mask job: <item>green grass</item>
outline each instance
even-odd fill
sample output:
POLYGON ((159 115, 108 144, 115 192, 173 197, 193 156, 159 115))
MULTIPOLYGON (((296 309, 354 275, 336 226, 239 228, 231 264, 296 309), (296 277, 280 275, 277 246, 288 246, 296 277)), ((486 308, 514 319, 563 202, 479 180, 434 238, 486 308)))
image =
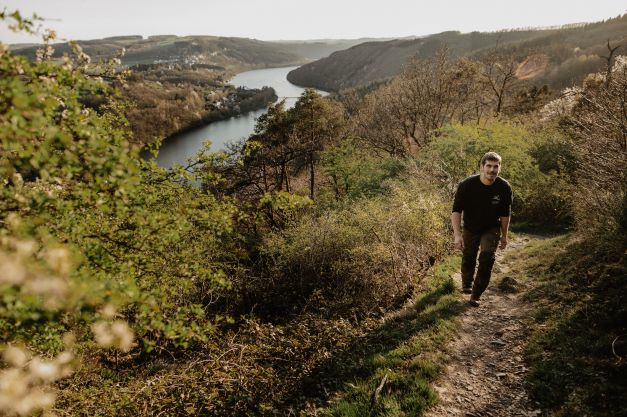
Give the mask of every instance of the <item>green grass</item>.
POLYGON ((341 355, 330 360, 311 375, 311 386, 328 393, 326 406, 317 409, 317 415, 334 416, 421 416, 428 407, 436 402, 437 396, 432 387, 432 383, 440 374, 446 362, 444 347, 456 330, 455 318, 464 307, 460 301, 451 277, 459 268, 459 257, 453 257, 435 267, 434 274, 425 280, 423 287, 409 306, 395 317, 385 322, 380 329, 356 341, 341 355), (373 404, 373 395, 383 378, 387 378, 377 401, 373 404))
POLYGON ((532 242, 523 249, 509 254, 511 273, 526 284, 525 299, 533 305, 529 323, 532 335, 525 355, 530 367, 528 379, 533 397, 550 416, 627 416, 627 271, 624 254, 619 246, 595 244, 575 240, 571 234, 532 242), (619 358, 611 351, 614 340, 614 349, 619 358))

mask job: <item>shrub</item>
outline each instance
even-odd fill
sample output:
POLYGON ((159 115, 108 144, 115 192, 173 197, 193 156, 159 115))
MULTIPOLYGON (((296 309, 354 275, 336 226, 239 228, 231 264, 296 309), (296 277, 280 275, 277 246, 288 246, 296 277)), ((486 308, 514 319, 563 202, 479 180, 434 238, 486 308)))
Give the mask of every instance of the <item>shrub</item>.
POLYGON ((418 163, 424 173, 449 191, 452 195, 457 184, 467 176, 478 172, 480 158, 488 151, 495 151, 503 157, 501 176, 510 182, 514 191, 513 215, 514 219, 544 224, 566 224, 570 216, 568 190, 568 172, 561 169, 560 160, 564 156, 557 152, 549 157, 553 163, 550 167, 546 161, 546 153, 539 150, 547 144, 561 141, 557 133, 548 131, 536 131, 513 122, 494 120, 484 126, 473 124, 452 124, 443 129, 440 136, 433 139, 418 157, 418 163), (547 168, 544 172, 541 168, 541 163, 547 168))
POLYGON ((448 217, 447 204, 440 195, 417 180, 404 183, 397 182, 390 185, 386 195, 368 200, 357 201, 351 207, 332 210, 319 215, 308 215, 286 230, 268 235, 260 248, 261 256, 266 268, 260 280, 251 282, 247 290, 253 294, 253 298, 266 298, 261 303, 276 312, 285 311, 315 310, 327 315, 349 316, 373 313, 393 306, 410 295, 422 274, 434 259, 442 255, 446 250, 448 217))
POLYGON ((625 111, 627 104, 627 56, 618 56, 611 71, 606 74, 591 74, 585 81, 577 103, 571 114, 562 121, 563 125, 574 138, 577 149, 577 167, 575 175, 576 187, 574 193, 575 203, 574 207, 577 227, 581 230, 595 235, 623 240, 627 232, 627 115, 625 111))
POLYGON ((403 171, 404 167, 402 159, 393 157, 381 157, 374 155, 370 149, 366 148, 356 139, 349 137, 329 148, 322 154, 322 169, 328 179, 328 189, 319 190, 319 199, 333 199, 337 202, 347 198, 351 200, 363 197, 370 197, 381 194, 384 190, 382 186, 386 180, 399 176, 403 171))

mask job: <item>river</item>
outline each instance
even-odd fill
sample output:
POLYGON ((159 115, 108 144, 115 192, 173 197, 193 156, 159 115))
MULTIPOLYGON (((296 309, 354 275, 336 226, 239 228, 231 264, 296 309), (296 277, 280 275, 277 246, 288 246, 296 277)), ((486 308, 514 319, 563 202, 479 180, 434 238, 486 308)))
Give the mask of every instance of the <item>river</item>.
MULTIPOLYGON (((188 159, 193 158, 208 140, 212 141, 211 150, 215 151, 224 149, 226 143, 248 137, 254 130, 256 119, 267 111, 266 109, 256 110, 242 115, 213 123, 166 139, 159 150, 157 162, 161 167, 170 168, 175 162, 186 165, 188 159)), ((286 79, 287 73, 297 67, 283 67, 249 71, 238 74, 230 81, 235 87, 259 88, 266 86, 274 87, 279 100, 285 98, 287 108, 292 107, 305 89, 294 85, 286 79)), ((329 93, 318 91, 323 96, 329 93)))

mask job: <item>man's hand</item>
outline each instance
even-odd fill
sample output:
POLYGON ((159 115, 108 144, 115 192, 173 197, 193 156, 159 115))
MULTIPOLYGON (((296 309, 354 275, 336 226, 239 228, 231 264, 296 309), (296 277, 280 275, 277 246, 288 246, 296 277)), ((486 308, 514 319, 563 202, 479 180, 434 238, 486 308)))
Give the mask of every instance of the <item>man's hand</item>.
POLYGON ((500 246, 499 244, 500 249, 505 249, 507 245, 508 241, 508 240, 507 236, 501 236, 500 241, 500 246))
POLYGON ((456 249, 463 250, 464 248, 464 244, 462 234, 454 234, 454 245, 456 249))

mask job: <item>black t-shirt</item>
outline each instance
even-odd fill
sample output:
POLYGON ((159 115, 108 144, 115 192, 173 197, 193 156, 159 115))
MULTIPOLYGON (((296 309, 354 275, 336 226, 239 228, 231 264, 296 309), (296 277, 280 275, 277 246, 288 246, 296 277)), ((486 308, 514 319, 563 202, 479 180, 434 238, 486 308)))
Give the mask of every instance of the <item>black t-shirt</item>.
POLYGON ((459 184, 455 195, 452 212, 463 212, 464 228, 474 233, 481 233, 491 228, 500 226, 500 217, 507 217, 511 215, 512 193, 511 187, 507 181, 499 177, 497 177, 494 183, 488 186, 482 183, 478 174, 467 178, 459 184))

